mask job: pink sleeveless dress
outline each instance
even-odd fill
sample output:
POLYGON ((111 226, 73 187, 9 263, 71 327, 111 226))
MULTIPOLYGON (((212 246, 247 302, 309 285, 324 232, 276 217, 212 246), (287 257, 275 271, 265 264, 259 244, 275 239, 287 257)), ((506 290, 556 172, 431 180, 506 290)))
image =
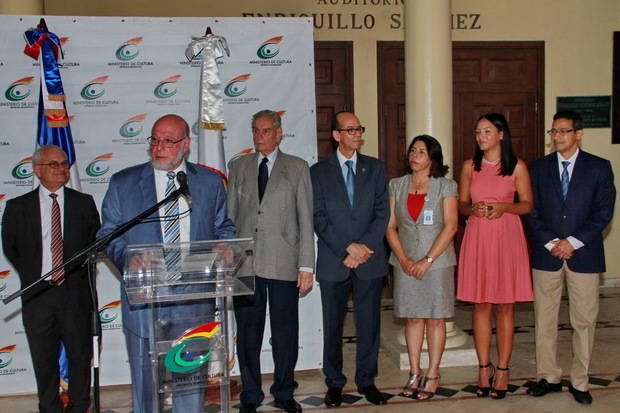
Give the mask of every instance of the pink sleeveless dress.
MULTIPOLYGON (((457 294, 459 300, 477 303, 492 303, 496 304, 529 301, 533 300, 532 286, 527 245, 520 216, 505 212, 500 218, 491 220, 484 217, 469 216, 459 254, 457 294)), ((514 176, 499 176, 500 164, 482 161, 481 171, 475 171, 472 165, 470 190, 472 201, 503 202, 512 203, 516 189, 514 176)))

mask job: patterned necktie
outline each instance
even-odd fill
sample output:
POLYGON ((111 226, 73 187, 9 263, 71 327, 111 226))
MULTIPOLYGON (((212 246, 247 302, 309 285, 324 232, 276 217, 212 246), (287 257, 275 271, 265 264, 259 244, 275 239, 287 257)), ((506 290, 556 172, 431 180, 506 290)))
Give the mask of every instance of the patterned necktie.
POLYGON ((353 207, 355 178, 354 165, 353 161, 348 160, 344 163, 347 167, 346 185, 347 193, 351 205, 353 207))
MULTIPOLYGON (((164 233, 163 239, 165 244, 178 244, 180 240, 179 205, 178 197, 175 200, 168 203, 165 208, 164 213, 164 233)), ((180 259, 181 257, 179 245, 168 245, 164 247, 164 258, 166 265, 168 274, 167 279, 173 281, 179 279, 181 275, 180 270, 180 259)), ((166 198, 176 189, 175 184, 175 173, 171 171, 167 172, 168 181, 165 193, 166 198)))
MULTIPOLYGON (((51 224, 51 244, 52 268, 55 268, 63 263, 63 248, 62 229, 60 209, 57 199, 58 195, 52 192, 49 196, 52 198, 52 207, 51 211, 52 215, 51 224)), ((64 281, 64 277, 65 273, 64 269, 60 269, 53 274, 51 280, 52 284, 61 285, 64 281)))
POLYGON ((267 185, 269 175, 267 163, 268 163, 268 158, 264 157, 261 162, 259 166, 258 181, 258 187, 259 203, 261 202, 267 185))
POLYGON ((563 169, 561 176, 561 182, 563 198, 566 199, 568 191, 569 182, 569 178, 568 167, 571 163, 568 161, 562 161, 563 169))

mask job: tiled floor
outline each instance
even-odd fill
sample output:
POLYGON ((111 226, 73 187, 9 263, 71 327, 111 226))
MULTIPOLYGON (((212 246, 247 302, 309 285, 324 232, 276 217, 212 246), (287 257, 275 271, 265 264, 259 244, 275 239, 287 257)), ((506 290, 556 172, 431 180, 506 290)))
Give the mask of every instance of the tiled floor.
MULTIPOLYGON (((576 403, 567 391, 567 380, 562 393, 554 393, 541 398, 533 398, 525 394, 526 387, 535 379, 535 347, 533 331, 534 320, 532 304, 518 304, 516 314, 517 325, 514 350, 511 366, 510 392, 504 400, 479 399, 472 393, 477 377, 476 366, 442 368, 441 388, 432 400, 421 402, 397 395, 407 377, 407 370, 401 370, 383 350, 380 355, 379 375, 375 383, 390 401, 384 406, 369 405, 356 391, 351 381, 345 388, 342 406, 338 409, 326 409, 322 402, 325 389, 320 371, 316 370, 298 372, 295 377, 300 384, 295 396, 306 411, 319 412, 402 412, 421 411, 428 413, 447 411, 457 413, 474 412, 524 412, 531 413, 554 412, 620 412, 620 288, 606 288, 601 290, 601 307, 591 370, 590 389, 594 399, 593 406, 582 406, 576 403)), ((131 398, 128 386, 102 389, 102 411, 108 413, 127 413, 131 411, 131 398)), ((571 356, 570 343, 570 326, 568 322, 567 307, 564 301, 560 321, 560 339, 558 351, 562 367, 568 368, 571 356)), ((36 397, 31 396, 0 397, 0 412, 22 413, 36 411, 36 397)), ((355 337, 351 315, 349 314, 344 335, 345 363, 346 376, 352 378, 355 353, 355 337)), ((401 328, 401 323, 393 321, 390 303, 385 301, 382 311, 382 334, 389 334, 401 328)), ((457 307, 455 320, 458 326, 469 333, 471 326, 471 306, 460 303, 457 307)), ((268 397, 258 411, 279 411, 271 405, 272 399, 268 397)), ((205 406, 205 412, 219 411, 217 405, 205 406)), ((266 375, 263 385, 266 390, 270 384, 270 376, 266 375)), ((233 401, 231 412, 236 412, 237 401, 233 401)))

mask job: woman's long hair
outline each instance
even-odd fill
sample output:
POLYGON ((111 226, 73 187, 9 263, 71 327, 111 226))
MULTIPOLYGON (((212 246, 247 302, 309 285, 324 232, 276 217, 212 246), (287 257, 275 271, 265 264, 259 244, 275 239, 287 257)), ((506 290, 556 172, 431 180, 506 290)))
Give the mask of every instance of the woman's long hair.
MULTIPOLYGON (((504 115, 497 113, 490 113, 482 115, 477 119, 476 125, 480 120, 485 119, 492 123, 500 132, 503 132, 502 140, 500 141, 501 147, 501 161, 500 176, 508 176, 512 175, 516 166, 518 159, 513 150, 511 142, 511 135, 508 123, 504 115)), ((481 170, 481 164, 484 153, 476 143, 475 153, 473 158, 474 170, 479 171, 481 170)))

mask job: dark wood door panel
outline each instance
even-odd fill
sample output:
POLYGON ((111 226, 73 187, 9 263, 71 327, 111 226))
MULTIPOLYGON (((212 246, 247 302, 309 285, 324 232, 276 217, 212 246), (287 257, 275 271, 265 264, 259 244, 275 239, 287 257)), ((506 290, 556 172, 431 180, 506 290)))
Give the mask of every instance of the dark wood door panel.
POLYGON ((331 134, 331 120, 334 113, 344 110, 353 110, 353 44, 349 41, 336 42, 318 41, 315 44, 315 83, 316 105, 318 159, 322 160, 333 154, 335 147, 331 134))

